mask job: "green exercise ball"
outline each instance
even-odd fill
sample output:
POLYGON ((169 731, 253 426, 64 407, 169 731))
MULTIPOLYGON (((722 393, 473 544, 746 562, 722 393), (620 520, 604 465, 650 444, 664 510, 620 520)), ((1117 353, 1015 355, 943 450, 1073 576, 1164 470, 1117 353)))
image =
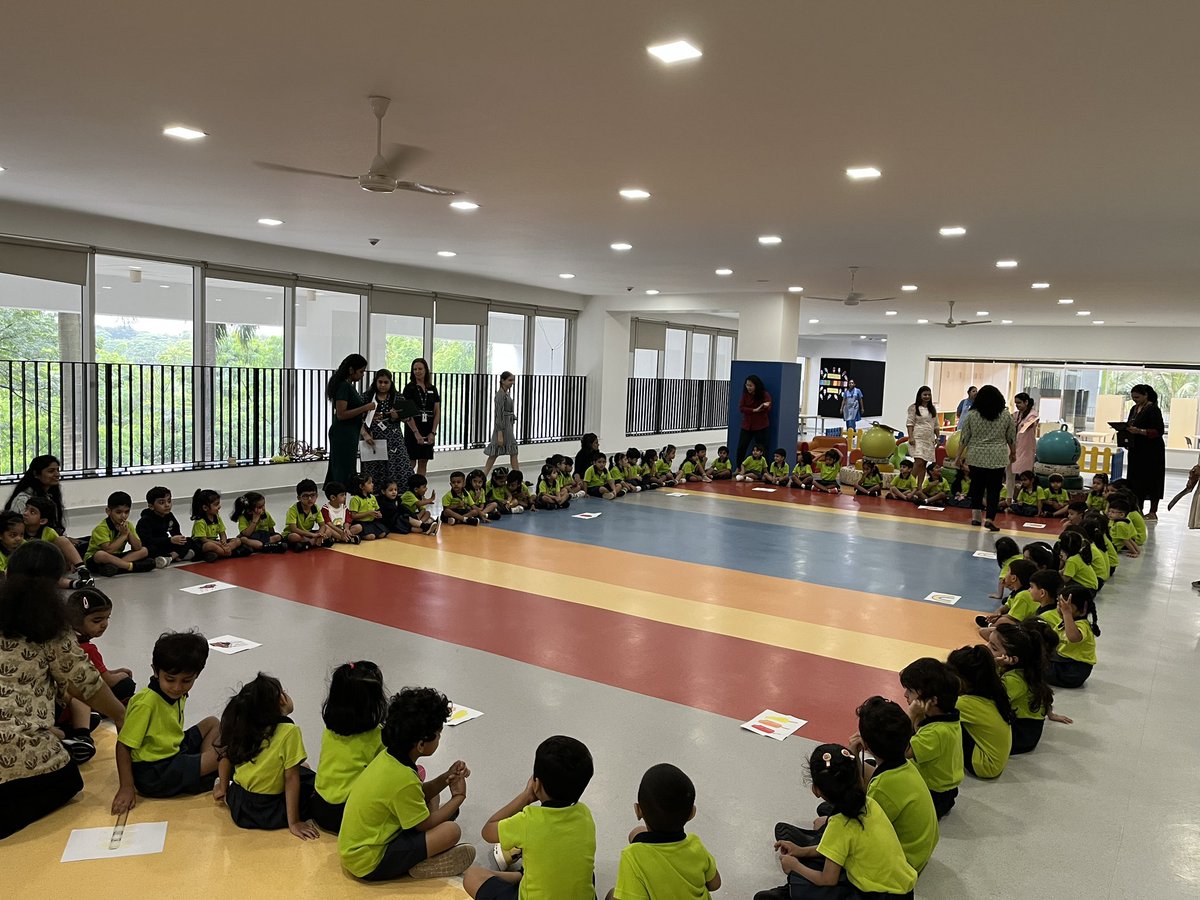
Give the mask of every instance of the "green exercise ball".
POLYGON ((891 457, 896 448, 896 441, 891 431, 879 425, 875 425, 863 434, 859 446, 864 456, 875 459, 886 459, 891 457))
POLYGON ((1074 435, 1064 429, 1043 435, 1036 443, 1036 459, 1040 462, 1055 465, 1071 465, 1077 462, 1081 453, 1081 445, 1074 435))
POLYGON ((957 458, 959 450, 961 432, 955 431, 948 437, 945 445, 946 453, 946 460, 951 461, 957 458))

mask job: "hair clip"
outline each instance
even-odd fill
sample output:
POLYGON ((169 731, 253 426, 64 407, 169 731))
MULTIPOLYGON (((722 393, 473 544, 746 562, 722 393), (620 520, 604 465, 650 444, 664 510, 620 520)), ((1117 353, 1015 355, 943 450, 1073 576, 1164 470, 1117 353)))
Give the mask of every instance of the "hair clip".
POLYGON ((832 761, 832 757, 830 753, 827 752, 822 755, 822 759, 825 764, 826 769, 830 767, 832 761))
POLYGON ((352 670, 356 667, 353 661, 350 662, 348 662, 348 667, 352 670))
POLYGON ((85 611, 90 608, 89 599, 86 594, 80 598, 82 606, 85 611))
POLYGON ((846 748, 844 746, 841 750, 841 754, 845 757, 850 759, 854 759, 854 755, 846 748))

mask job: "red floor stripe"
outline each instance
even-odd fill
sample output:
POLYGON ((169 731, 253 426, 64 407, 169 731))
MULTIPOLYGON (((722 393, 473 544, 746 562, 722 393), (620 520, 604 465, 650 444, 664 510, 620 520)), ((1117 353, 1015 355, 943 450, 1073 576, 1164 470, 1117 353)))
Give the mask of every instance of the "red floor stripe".
POLYGON ((202 567, 205 574, 240 586, 494 654, 551 670, 746 721, 767 707, 810 720, 800 733, 814 740, 845 741, 856 729, 855 707, 865 698, 876 693, 902 701, 902 692, 895 673, 721 635, 647 620, 544 597, 331 552, 220 562, 202 567), (351 584, 403 585, 393 593, 347 590, 351 584))

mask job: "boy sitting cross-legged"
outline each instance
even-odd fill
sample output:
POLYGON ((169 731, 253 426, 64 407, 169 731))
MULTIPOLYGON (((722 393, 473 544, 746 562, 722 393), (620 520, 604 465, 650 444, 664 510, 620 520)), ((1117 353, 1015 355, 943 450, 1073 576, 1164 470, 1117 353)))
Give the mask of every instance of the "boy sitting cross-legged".
POLYGON ((647 769, 640 784, 634 813, 646 823, 630 832, 629 845, 622 851, 616 886, 608 895, 608 900, 648 900, 660 897, 683 898, 706 898, 722 884, 715 860, 697 836, 685 834, 684 827, 695 815, 695 788, 688 776, 674 765, 662 763, 647 769))
POLYGON ((93 529, 84 558, 85 562, 101 574, 111 577, 124 572, 146 572, 169 565, 172 560, 168 557, 150 558, 148 549, 143 545, 136 531, 129 523, 132 501, 128 493, 119 491, 110 494, 106 507, 104 520, 93 529))
POLYGON ((496 872, 480 867, 471 867, 464 876, 463 888, 476 900, 515 900, 519 897, 543 897, 558 900, 594 900, 595 825, 589 808, 578 801, 593 775, 593 760, 586 746, 575 738, 558 735, 544 740, 536 750, 532 776, 523 791, 511 802, 494 814, 481 831, 485 841, 498 842, 504 855, 520 850, 525 872, 496 872))
POLYGON ((218 736, 219 719, 209 716, 185 731, 183 727, 185 702, 189 691, 206 664, 209 648, 204 636, 195 631, 163 633, 156 642, 152 654, 153 680, 129 700, 125 720, 118 735, 116 758, 120 786, 112 805, 112 814, 119 815, 135 806, 135 791, 149 797, 166 797, 207 792, 211 787, 219 763, 213 744, 218 736))

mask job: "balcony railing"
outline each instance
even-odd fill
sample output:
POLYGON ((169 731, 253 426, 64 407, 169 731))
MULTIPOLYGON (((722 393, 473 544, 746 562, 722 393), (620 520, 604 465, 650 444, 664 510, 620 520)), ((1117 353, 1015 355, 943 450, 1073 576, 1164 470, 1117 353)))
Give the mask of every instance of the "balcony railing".
POLYGON ((728 427, 729 381, 723 380, 628 378, 627 395, 626 433, 630 435, 645 435, 719 429, 728 427))

